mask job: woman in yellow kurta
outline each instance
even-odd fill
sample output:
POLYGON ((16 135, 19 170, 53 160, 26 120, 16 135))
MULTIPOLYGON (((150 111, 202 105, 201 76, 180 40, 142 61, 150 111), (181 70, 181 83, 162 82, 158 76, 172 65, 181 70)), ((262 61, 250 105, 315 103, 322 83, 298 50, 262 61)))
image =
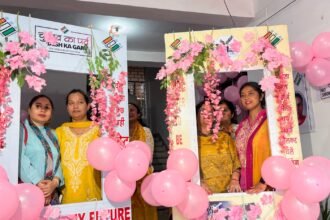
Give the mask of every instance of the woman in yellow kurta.
POLYGON ((68 112, 73 122, 66 122, 56 129, 60 147, 61 161, 62 168, 65 181, 65 186, 62 191, 63 195, 62 203, 73 203, 89 201, 101 200, 101 176, 100 172, 95 170, 88 162, 86 153, 88 145, 90 142, 99 137, 100 132, 98 126, 93 125, 91 121, 88 120, 87 113, 90 107, 87 96, 82 90, 72 90, 67 96, 66 103, 68 112))
MULTIPOLYGON (((141 112, 137 104, 129 103, 129 131, 130 141, 134 141, 137 140, 145 142, 149 145, 152 153, 154 149, 154 143, 152 135, 150 129, 146 127, 143 127, 140 121, 141 116, 141 112)), ((142 197, 141 192, 141 185, 144 178, 136 182, 136 190, 132 197, 132 220, 157 220, 158 218, 157 212, 157 208, 150 205, 146 203, 142 197)), ((148 175, 152 173, 152 168, 151 165, 148 171, 148 175)))
POLYGON ((199 150, 202 188, 203 187, 209 194, 213 193, 232 192, 240 192, 239 179, 239 174, 240 164, 234 143, 231 137, 227 133, 223 132, 219 132, 217 141, 213 142, 210 128, 208 128, 208 122, 214 120, 211 118, 206 118, 201 114, 204 109, 204 103, 200 103, 197 107, 198 136, 199 150))
POLYGON ((270 144, 266 111, 263 109, 264 103, 264 95, 258 84, 254 82, 248 82, 243 85, 240 90, 241 102, 242 106, 249 112, 248 116, 240 123, 236 133, 236 145, 242 167, 241 174, 240 183, 242 190, 246 191, 249 193, 258 193, 266 190, 267 186, 263 179, 261 177, 261 168, 264 161, 271 156, 270 144))

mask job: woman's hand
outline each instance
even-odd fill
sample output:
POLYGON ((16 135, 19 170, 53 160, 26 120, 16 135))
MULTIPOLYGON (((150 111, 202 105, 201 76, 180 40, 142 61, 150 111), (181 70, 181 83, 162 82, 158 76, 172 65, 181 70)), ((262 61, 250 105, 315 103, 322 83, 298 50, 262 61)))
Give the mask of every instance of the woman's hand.
POLYGON ((240 189, 239 181, 235 179, 232 179, 230 182, 230 183, 227 188, 228 192, 232 193, 235 192, 241 192, 241 187, 240 189))
POLYGON ((201 183, 201 187, 206 191, 208 195, 212 194, 211 188, 210 190, 209 188, 205 183, 201 183))
POLYGON ((51 195, 57 187, 59 184, 59 180, 56 178, 52 179, 54 180, 44 180, 40 181, 37 185, 42 191, 44 194, 45 198, 51 196, 51 195))
POLYGON ((267 184, 265 184, 258 182, 260 183, 258 183, 254 186, 250 188, 252 189, 247 190, 248 195, 249 194, 258 193, 265 191, 267 187, 267 184))

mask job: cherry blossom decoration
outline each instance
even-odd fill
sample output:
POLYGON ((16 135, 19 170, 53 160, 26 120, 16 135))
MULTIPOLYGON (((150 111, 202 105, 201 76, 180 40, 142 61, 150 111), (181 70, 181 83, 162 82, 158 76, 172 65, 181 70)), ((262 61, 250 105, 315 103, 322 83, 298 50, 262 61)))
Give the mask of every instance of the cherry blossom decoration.
MULTIPOLYGON (((47 48, 37 48, 35 40, 29 33, 24 31, 18 33, 18 41, 13 41, 5 42, 4 45, 0 44, 0 76, 1 74, 0 83, 0 149, 4 148, 5 142, 5 134, 7 129, 11 122, 13 111, 9 103, 11 102, 9 89, 8 89, 10 82, 17 80, 18 85, 22 87, 26 81, 29 88, 31 88, 38 92, 40 92, 45 85, 46 87, 46 81, 40 76, 46 73, 46 69, 43 61, 49 56, 47 48)), ((50 32, 46 35, 51 37, 50 43, 52 44, 56 43, 54 35, 50 32)), ((49 38, 45 38, 45 41, 48 42, 49 38)))

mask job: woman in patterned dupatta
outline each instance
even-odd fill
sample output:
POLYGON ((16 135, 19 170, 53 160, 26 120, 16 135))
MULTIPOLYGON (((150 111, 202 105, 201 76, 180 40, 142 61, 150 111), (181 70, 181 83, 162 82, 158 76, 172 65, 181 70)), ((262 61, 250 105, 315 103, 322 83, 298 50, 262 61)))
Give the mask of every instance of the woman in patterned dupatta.
MULTIPOLYGON (((129 106, 129 141, 133 141, 137 140, 146 142, 149 146, 153 155, 154 143, 153 139, 152 134, 149 128, 145 127, 141 124, 141 112, 137 104, 130 101, 129 106)), ((157 220, 158 218, 157 212, 157 208, 150 205, 146 203, 142 197, 141 192, 141 185, 144 178, 140 179, 142 180, 137 181, 136 190, 132 197, 132 219, 137 220, 157 220)), ((150 165, 148 172, 148 174, 152 174, 152 166, 150 165)))
POLYGON ((28 112, 29 117, 22 124, 20 131, 20 166, 19 174, 20 180, 26 183, 31 183, 36 185, 43 191, 45 199, 45 205, 52 204, 59 204, 58 195, 56 189, 64 184, 61 166, 60 165, 60 157, 58 141, 54 131, 51 130, 47 125, 51 119, 53 108, 53 104, 50 98, 44 95, 37 95, 30 102, 28 112))
POLYGON ((66 100, 67 110, 71 118, 72 122, 66 122, 56 129, 56 132, 58 136, 60 146, 61 160, 64 177, 66 181, 65 187, 62 191, 63 195, 62 203, 73 203, 91 201, 101 200, 101 173, 93 168, 88 162, 86 153, 88 145, 90 142, 99 137, 100 133, 99 127, 93 124, 93 122, 88 120, 87 113, 90 108, 89 99, 87 95, 81 90, 75 89, 68 93, 66 100))
POLYGON ((241 172, 240 183, 242 190, 251 193, 258 193, 266 190, 267 186, 261 176, 261 167, 264 160, 271 156, 270 144, 266 111, 263 108, 265 104, 264 95, 258 84, 254 82, 246 82, 240 89, 240 100, 242 105, 248 112, 248 116, 242 121, 240 123, 236 132, 236 145, 242 167, 241 172))

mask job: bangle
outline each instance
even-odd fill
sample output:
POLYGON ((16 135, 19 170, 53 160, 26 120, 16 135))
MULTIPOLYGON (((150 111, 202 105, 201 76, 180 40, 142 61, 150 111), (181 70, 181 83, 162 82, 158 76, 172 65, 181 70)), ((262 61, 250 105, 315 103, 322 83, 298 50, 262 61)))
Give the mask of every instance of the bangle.
POLYGON ((230 180, 235 181, 240 181, 237 179, 231 178, 233 179, 230 180))

